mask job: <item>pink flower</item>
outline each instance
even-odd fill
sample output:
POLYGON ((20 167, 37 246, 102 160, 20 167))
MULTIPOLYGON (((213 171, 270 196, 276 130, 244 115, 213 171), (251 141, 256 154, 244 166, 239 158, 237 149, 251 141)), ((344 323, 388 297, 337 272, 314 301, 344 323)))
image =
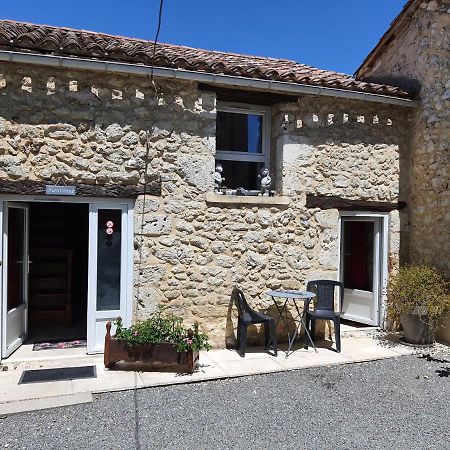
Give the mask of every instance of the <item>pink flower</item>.
POLYGON ((138 336, 139 332, 137 331, 135 331, 134 334, 134 336, 138 336))
POLYGON ((188 345, 192 345, 193 342, 192 339, 187 339, 187 343, 188 345))

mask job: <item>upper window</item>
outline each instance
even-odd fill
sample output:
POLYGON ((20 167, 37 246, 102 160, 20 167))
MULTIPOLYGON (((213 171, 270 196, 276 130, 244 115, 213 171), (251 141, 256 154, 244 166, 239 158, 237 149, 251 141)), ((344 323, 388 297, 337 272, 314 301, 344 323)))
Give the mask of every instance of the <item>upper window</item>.
POLYGON ((265 167, 269 169, 269 151, 270 108, 252 105, 232 104, 220 104, 217 109, 216 136, 216 164, 220 164, 223 169, 222 176, 224 178, 221 188, 235 190, 241 187, 247 191, 260 191, 260 171, 265 167))

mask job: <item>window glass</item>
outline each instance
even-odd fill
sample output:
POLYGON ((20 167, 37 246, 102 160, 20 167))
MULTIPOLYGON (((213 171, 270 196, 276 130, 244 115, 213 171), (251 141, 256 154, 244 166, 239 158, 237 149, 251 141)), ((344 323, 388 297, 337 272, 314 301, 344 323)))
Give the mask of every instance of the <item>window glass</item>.
POLYGON ((10 207, 8 211, 8 247, 7 252, 8 256, 7 287, 7 309, 9 311, 21 305, 25 301, 24 282, 24 274, 26 263, 25 259, 26 257, 24 250, 25 234, 25 219, 26 221, 25 209, 10 207))
POLYGON ((121 263, 121 243, 122 239, 121 226, 121 210, 113 209, 104 209, 98 211, 98 234, 97 277, 97 311, 116 310, 120 310, 121 263))
POLYGON ((243 161, 220 160, 216 160, 216 163, 220 163, 223 168, 223 175, 225 179, 222 186, 224 188, 235 189, 241 187, 247 190, 260 190, 260 180, 259 176, 262 168, 264 167, 264 163, 243 161))
POLYGON ((217 111, 216 134, 216 149, 219 151, 229 151, 244 152, 258 154, 262 154, 262 141, 263 119, 262 115, 239 113, 217 111))

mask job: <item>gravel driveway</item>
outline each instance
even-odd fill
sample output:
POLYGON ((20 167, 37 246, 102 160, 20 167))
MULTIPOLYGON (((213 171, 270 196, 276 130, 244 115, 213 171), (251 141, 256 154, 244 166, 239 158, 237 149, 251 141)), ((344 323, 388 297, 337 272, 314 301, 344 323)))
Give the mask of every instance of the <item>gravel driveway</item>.
POLYGON ((409 356, 373 362, 317 368, 274 374, 98 395, 93 403, 3 417, 0 421, 0 446, 12 449, 148 449, 286 449, 450 449, 450 358, 409 356))

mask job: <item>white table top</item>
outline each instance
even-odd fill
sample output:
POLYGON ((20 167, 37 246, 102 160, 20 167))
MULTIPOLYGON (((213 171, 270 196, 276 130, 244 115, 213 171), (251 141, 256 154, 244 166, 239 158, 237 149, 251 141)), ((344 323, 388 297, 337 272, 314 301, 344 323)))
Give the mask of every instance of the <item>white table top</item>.
POLYGON ((316 295, 315 293, 307 291, 287 290, 275 290, 273 291, 268 291, 267 294, 268 295, 272 297, 284 298, 299 299, 309 299, 315 297, 316 295))

